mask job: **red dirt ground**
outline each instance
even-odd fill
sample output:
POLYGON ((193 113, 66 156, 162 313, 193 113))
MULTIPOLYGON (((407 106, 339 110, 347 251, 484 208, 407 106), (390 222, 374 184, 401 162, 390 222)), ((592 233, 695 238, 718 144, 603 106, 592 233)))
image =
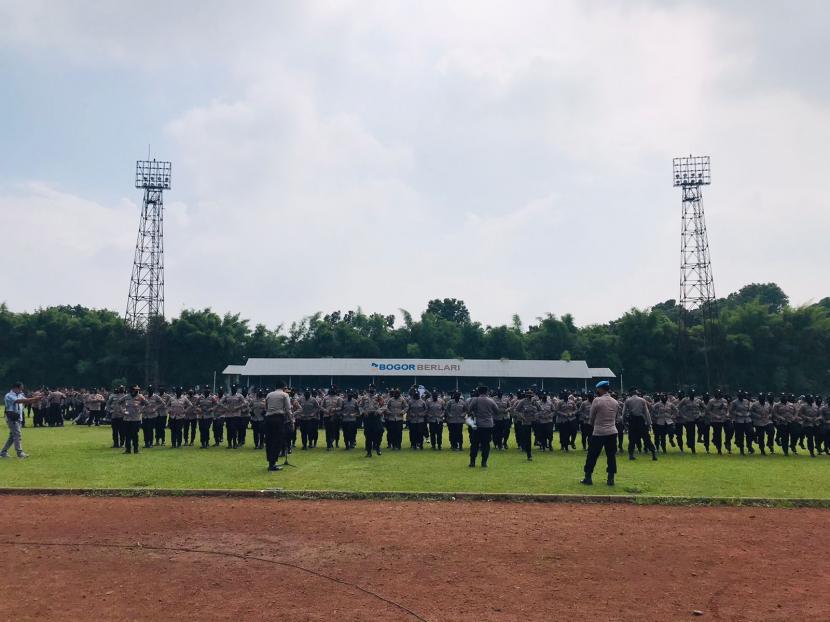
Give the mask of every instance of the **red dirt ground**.
POLYGON ((826 510, 456 502, 303 501, 207 498, 110 498, 2 496, 0 502, 2 573, 0 580, 0 618, 19 620, 277 619, 282 620, 501 620, 673 620, 693 618, 693 610, 703 611, 703 620, 830 620, 830 537, 826 528, 830 514, 826 510), (291 563, 327 577, 267 561, 291 563), (221 554, 179 550, 197 549, 221 554))

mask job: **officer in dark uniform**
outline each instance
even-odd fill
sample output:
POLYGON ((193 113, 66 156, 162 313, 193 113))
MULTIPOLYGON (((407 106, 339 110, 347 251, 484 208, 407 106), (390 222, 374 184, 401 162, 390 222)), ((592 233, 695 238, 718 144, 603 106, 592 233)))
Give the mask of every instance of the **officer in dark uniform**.
POLYGON ((642 441, 646 449, 652 453, 652 460, 657 461, 656 449, 651 439, 650 432, 652 425, 651 417, 646 400, 638 394, 636 389, 632 388, 629 392, 629 396, 626 400, 623 407, 623 417, 628 421, 629 437, 628 452, 629 456, 629 460, 635 460, 634 450, 638 442, 642 441))
POLYGON ((384 429, 382 417, 383 400, 378 396, 377 397, 374 386, 370 386, 367 394, 362 397, 359 402, 359 407, 363 420, 366 453, 366 457, 371 458, 373 450, 378 456, 382 455, 380 446, 384 429))

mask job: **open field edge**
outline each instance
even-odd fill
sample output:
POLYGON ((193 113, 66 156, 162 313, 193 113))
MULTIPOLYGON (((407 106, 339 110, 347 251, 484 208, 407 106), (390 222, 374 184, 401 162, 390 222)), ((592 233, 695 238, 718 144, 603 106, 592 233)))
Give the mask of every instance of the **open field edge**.
POLYGON ((277 488, 260 490, 230 489, 114 488, 57 488, 5 487, 0 489, 0 496, 76 496, 99 497, 209 497, 311 500, 356 500, 453 502, 458 501, 535 503, 633 504, 638 505, 709 506, 798 508, 830 508, 830 499, 795 498, 725 497, 693 497, 658 495, 622 495, 502 493, 375 491, 287 490, 277 488))

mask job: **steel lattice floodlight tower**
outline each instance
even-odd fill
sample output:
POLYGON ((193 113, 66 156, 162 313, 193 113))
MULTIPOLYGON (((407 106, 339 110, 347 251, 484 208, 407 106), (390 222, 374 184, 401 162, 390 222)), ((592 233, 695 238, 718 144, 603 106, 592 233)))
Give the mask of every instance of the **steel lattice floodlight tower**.
POLYGON ((708 351, 712 344, 712 329, 716 316, 714 307, 716 298, 702 198, 701 186, 711 184, 709 156, 697 157, 691 155, 673 159, 673 185, 682 189, 681 269, 680 280, 680 322, 681 358, 685 361, 685 336, 688 317, 694 311, 700 315, 703 324, 704 354, 707 378, 707 385, 711 385, 711 376, 708 351))
POLYGON ((135 187, 144 190, 143 201, 126 313, 126 319, 132 328, 146 332, 145 383, 158 383, 158 345, 154 328, 154 323, 164 317, 164 268, 163 221, 163 191, 171 188, 171 163, 153 160, 137 161, 135 187))

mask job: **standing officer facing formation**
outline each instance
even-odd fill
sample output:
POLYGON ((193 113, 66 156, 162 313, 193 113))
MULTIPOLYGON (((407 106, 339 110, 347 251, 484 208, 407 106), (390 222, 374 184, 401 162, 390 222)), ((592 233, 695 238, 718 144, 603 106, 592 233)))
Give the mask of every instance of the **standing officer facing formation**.
POLYGON ((592 428, 584 470, 585 475, 581 483, 587 485, 593 485, 592 474, 600 453, 604 450, 606 455, 607 465, 607 485, 611 486, 615 485, 616 463, 617 431, 616 423, 618 403, 609 393, 610 386, 608 381, 601 381, 596 386, 597 396, 591 403, 589 419, 592 428))
POLYGON ((285 385, 282 381, 278 381, 276 390, 269 393, 265 399, 265 414, 263 426, 265 441, 266 455, 269 471, 277 471, 281 468, 275 464, 283 447, 283 435, 285 422, 291 410, 291 402, 289 396, 284 392, 285 385))
POLYGON ((477 390, 478 396, 470 399, 469 412, 475 423, 475 427, 471 436, 470 461, 469 467, 474 468, 479 450, 481 451, 481 467, 486 469, 489 456, 495 419, 498 415, 498 406, 494 400, 488 396, 488 388, 482 386, 477 390))

